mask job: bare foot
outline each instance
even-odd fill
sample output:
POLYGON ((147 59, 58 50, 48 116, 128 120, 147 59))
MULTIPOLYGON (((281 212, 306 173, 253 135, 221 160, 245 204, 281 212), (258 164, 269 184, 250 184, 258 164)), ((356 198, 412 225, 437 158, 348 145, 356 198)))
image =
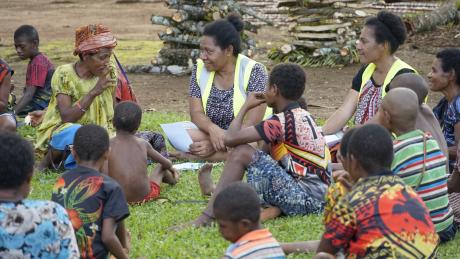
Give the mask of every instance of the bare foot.
POLYGON ((213 182, 211 173, 212 171, 213 165, 207 163, 202 166, 199 172, 198 178, 200 187, 202 194, 206 196, 210 196, 213 192, 215 188, 215 186, 213 182))
POLYGON ((281 215, 281 210, 277 207, 269 207, 262 210, 260 216, 260 220, 263 222, 268 220, 273 219, 281 215))
POLYGON ((198 218, 192 221, 182 224, 170 227, 168 230, 179 231, 183 230, 187 228, 194 227, 196 228, 210 226, 214 219, 211 217, 202 213, 198 218))

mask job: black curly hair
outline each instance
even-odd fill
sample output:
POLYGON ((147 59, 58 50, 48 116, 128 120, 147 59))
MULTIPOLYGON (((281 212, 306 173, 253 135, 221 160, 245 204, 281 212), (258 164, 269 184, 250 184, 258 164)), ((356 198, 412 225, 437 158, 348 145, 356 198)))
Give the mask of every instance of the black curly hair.
POLYGON ((29 42, 37 41, 38 44, 39 42, 39 35, 37 31, 33 26, 29 25, 23 25, 19 27, 18 27, 14 33, 14 39, 18 39, 22 37, 25 37, 29 42))
POLYGON ((388 130, 379 125, 373 124, 369 124, 358 128, 353 132, 351 134, 348 144, 347 153, 356 159, 364 170, 365 170, 371 175, 383 170, 390 170, 391 164, 393 160, 393 144, 391 136, 388 130))
POLYGON ((269 78, 269 86, 271 87, 275 86, 279 89, 282 96, 287 99, 297 101, 302 96, 305 89, 306 75, 302 67, 296 64, 292 63, 282 63, 275 66, 271 72, 269 78))
POLYGON ((217 195, 213 204, 213 208, 215 217, 219 219, 229 220, 233 222, 237 222, 243 219, 247 219, 254 223, 258 223, 260 216, 260 201, 257 195, 253 189, 246 183, 240 182, 236 182, 231 184, 223 190, 217 195))
POLYGON ((139 127, 141 122, 142 116, 142 111, 138 104, 131 101, 125 101, 116 105, 114 112, 113 124, 116 129, 128 132, 135 132, 139 127))
POLYGON ((389 43, 390 49, 391 54, 395 53, 399 47, 401 45, 406 41, 407 33, 405 25, 400 17, 390 12, 386 11, 380 11, 376 16, 368 18, 365 23, 365 26, 374 28, 374 35, 377 43, 389 43))
POLYGON ((241 39, 240 34, 243 30, 244 24, 240 17, 235 14, 230 14, 224 19, 218 20, 206 25, 202 35, 212 37, 215 41, 217 46, 219 46, 222 50, 228 48, 229 46, 233 46, 233 55, 236 56, 241 52, 241 39))
POLYGON ((34 155, 32 145, 26 140, 14 133, 0 132, 0 189, 15 189, 22 185, 33 172, 34 160, 34 155))
POLYGON ((82 161, 90 161, 95 162, 99 160, 109 148, 109 136, 105 128, 92 124, 88 124, 90 125, 85 125, 78 129, 75 135, 74 140, 73 149, 78 157, 82 161))
POLYGON ((440 60, 442 69, 445 72, 449 72, 453 70, 456 76, 456 84, 460 86, 460 49, 456 48, 448 48, 442 50, 436 54, 436 58, 440 60))

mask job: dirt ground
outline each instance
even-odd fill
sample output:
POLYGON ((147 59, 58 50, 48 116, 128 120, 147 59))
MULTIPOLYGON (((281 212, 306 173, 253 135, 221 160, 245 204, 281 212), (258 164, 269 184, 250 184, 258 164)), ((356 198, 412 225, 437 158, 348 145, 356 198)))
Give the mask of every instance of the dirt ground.
MULTIPOLYGON (((82 25, 99 22, 109 26, 119 39, 144 40, 158 40, 157 33, 164 28, 150 24, 150 18, 152 14, 166 15, 172 12, 162 3, 115 4, 115 0, 6 0, 2 0, 2 6, 0 10, 0 46, 12 46, 12 37, 15 29, 22 24, 31 24, 39 30, 41 42, 73 38, 75 28, 82 25)), ((313 105, 310 109, 313 114, 321 118, 326 118, 339 106, 350 87, 353 76, 358 69, 360 65, 353 65, 340 69, 331 69, 327 68, 307 69, 308 83, 305 95, 309 105, 313 105)), ((146 109, 161 111, 175 111, 186 112, 188 108, 188 77, 179 77, 164 75, 148 75, 128 74, 140 103, 146 109)), ((460 47, 460 37, 454 38, 460 31, 460 26, 450 25, 429 33, 410 37, 408 41, 397 54, 401 58, 416 68, 421 75, 426 75, 430 68, 433 57, 437 50, 444 47, 460 47)), ((259 40, 259 45, 265 48, 279 44, 285 39, 283 32, 273 28, 262 28, 255 37, 259 40)), ((6 60, 15 70, 15 84, 19 86, 24 85, 26 62, 13 62, 6 60)), ((261 52, 255 59, 262 62, 270 67, 272 65, 261 52)), ((428 104, 432 105, 438 101, 440 96, 431 94, 428 104)))

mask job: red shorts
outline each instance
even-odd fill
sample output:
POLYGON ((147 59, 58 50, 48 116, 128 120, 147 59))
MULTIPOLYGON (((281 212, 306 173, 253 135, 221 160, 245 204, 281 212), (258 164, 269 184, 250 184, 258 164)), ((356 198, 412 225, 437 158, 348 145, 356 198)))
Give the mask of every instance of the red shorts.
POLYGON ((157 199, 160 195, 160 186, 153 181, 150 181, 150 192, 146 195, 145 196, 142 201, 136 202, 132 202, 129 204, 140 204, 157 199))

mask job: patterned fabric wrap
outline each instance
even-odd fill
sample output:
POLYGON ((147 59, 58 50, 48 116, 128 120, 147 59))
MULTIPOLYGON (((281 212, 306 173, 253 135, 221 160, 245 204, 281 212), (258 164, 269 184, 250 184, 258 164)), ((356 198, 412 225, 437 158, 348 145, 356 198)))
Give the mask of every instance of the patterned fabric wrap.
POLYGON ((152 131, 140 131, 135 134, 135 136, 143 139, 150 143, 150 144, 153 148, 155 150, 168 159, 168 155, 169 156, 167 152, 165 140, 163 135, 160 133, 152 131))
POLYGON ((382 100, 382 87, 375 85, 370 78, 364 85, 361 93, 359 97, 354 122, 355 125, 359 125, 363 124, 375 115, 377 112, 382 100))
POLYGON ((100 24, 92 24, 80 27, 76 30, 75 39, 75 48, 73 54, 76 55, 87 53, 97 53, 100 48, 114 48, 117 44, 116 39, 108 27, 106 27, 100 24))
POLYGON ((324 203, 321 198, 324 194, 326 187, 318 178, 317 184, 313 183, 308 186, 302 185, 302 183, 289 174, 271 157, 262 151, 258 150, 254 155, 252 162, 247 169, 247 181, 254 189, 260 198, 262 205, 270 205, 278 207, 286 215, 304 215, 312 213, 321 213, 323 209, 324 203))
POLYGON ((325 184, 330 184, 331 180, 331 174, 329 166, 330 160, 330 154, 321 130, 316 124, 314 120, 308 112, 300 107, 298 103, 292 103, 282 112, 274 115, 269 119, 263 121, 256 126, 256 129, 263 140, 271 145, 271 156, 289 173, 296 177, 304 177, 308 175, 315 175, 321 179, 325 184))

